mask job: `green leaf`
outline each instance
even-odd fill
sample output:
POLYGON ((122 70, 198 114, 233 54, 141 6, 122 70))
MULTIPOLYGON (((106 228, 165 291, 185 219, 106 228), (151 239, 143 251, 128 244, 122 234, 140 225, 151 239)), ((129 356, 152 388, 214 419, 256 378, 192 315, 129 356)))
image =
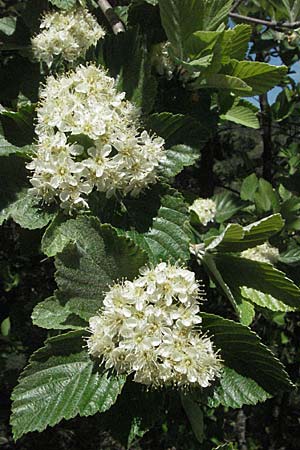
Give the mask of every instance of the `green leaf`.
POLYGON ((202 313, 202 328, 204 332, 208 332, 212 337, 215 347, 221 351, 221 356, 227 366, 244 376, 251 378, 255 381, 267 392, 271 394, 275 394, 279 391, 291 390, 293 386, 282 364, 264 344, 262 344, 260 338, 246 326, 213 314, 202 313))
POLYGON ((283 79, 287 72, 287 66, 276 66, 269 64, 260 62, 244 61, 235 61, 234 68, 229 75, 236 77, 243 80, 246 84, 252 88, 251 92, 251 96, 255 95, 259 95, 265 93, 273 87, 279 84, 283 79))
POLYGON ((282 263, 289 265, 294 265, 296 266, 300 264, 300 245, 299 245, 295 243, 294 245, 290 245, 287 249, 287 250, 281 253, 280 254, 279 261, 282 263))
POLYGON ((242 287, 241 292, 242 297, 249 300, 253 303, 265 308, 269 309, 273 311, 282 311, 284 312, 293 311, 296 309, 276 299, 269 294, 264 293, 259 291, 252 288, 242 287))
POLYGON ((212 397, 208 399, 208 405, 213 408, 215 408, 221 405, 232 408, 240 408, 244 405, 255 405, 259 402, 263 402, 272 396, 252 379, 241 375, 232 369, 224 367, 222 375, 220 379, 220 385, 215 389, 212 397))
POLYGON ((160 171, 163 177, 170 178, 174 177, 182 171, 184 167, 193 165, 197 160, 200 156, 199 149, 194 148, 186 145, 176 145, 166 150, 166 160, 161 163, 160 167, 160 171))
POLYGON ((220 25, 225 22, 233 1, 229 0, 159 0, 160 13, 162 24, 176 56, 183 60, 187 54, 185 46, 190 36, 197 31, 212 31, 217 30, 220 25))
POLYGON ((0 18, 0 32, 4 33, 5 35, 10 36, 15 33, 16 27, 17 18, 12 16, 8 16, 6 17, 0 18))
POLYGON ((122 389, 124 378, 113 376, 95 369, 94 365, 87 352, 82 349, 83 342, 81 333, 71 332, 47 340, 45 346, 32 355, 29 364, 22 373, 18 384, 15 388, 12 395, 13 400, 11 422, 14 438, 18 440, 23 434, 33 431, 42 431, 48 426, 53 426, 63 419, 71 419, 77 415, 88 416, 105 411, 113 405, 122 389))
POLYGON ((57 269, 55 278, 62 298, 66 300, 69 310, 83 319, 87 320, 100 309, 105 293, 113 282, 124 277, 131 279, 138 275, 138 269, 146 263, 146 255, 130 238, 118 235, 116 230, 107 224, 101 225, 99 221, 95 218, 80 217, 75 220, 69 220, 62 229, 67 230, 67 238, 73 233, 73 238, 70 244, 66 246, 62 252, 56 256, 55 263, 57 269))
POLYGON ((281 230, 284 224, 284 222, 280 214, 274 214, 244 227, 238 224, 229 224, 221 235, 217 236, 214 240, 210 241, 207 250, 216 249, 220 252, 240 252, 248 248, 252 248, 265 242, 272 236, 281 230))
POLYGON ((240 78, 232 75, 223 74, 215 73, 217 74, 212 74, 207 77, 200 78, 193 83, 193 87, 201 89, 212 88, 220 90, 226 90, 231 92, 237 95, 241 95, 245 96, 252 93, 252 88, 244 81, 240 78))
POLYGON ((27 173, 24 162, 23 158, 20 158, 15 155, 10 156, 1 158, 0 171, 0 209, 1 213, 0 218, 0 224, 6 219, 5 208, 9 208, 10 204, 17 200, 17 197, 22 189, 26 186, 27 178, 27 173))
POLYGON ((222 56, 223 62, 232 59, 243 60, 248 49, 249 43, 251 37, 252 29, 250 25, 243 24, 239 24, 232 29, 226 30, 223 37, 222 48, 222 56))
POLYGON ((254 196, 254 199, 257 210, 262 213, 271 211, 278 212, 280 208, 278 195, 271 184, 267 181, 262 178, 259 181, 258 188, 254 196))
POLYGON ((76 6, 77 0, 49 0, 51 4, 55 6, 60 9, 67 10, 69 10, 76 6))
POLYGON ((160 136, 166 140, 166 148, 176 144, 185 144, 197 147, 202 144, 202 145, 211 137, 211 122, 206 124, 207 118, 202 121, 201 123, 190 116, 181 114, 174 114, 168 112, 156 113, 151 115, 148 120, 148 126, 160 136))
POLYGON ((68 303, 62 299, 60 299, 56 296, 52 296, 43 301, 38 303, 35 307, 32 313, 31 317, 34 325, 47 329, 55 329, 68 330, 85 329, 87 326, 87 322, 79 318, 69 307, 68 303))
POLYGON ((105 40, 104 47, 104 58, 111 75, 117 79, 117 86, 120 91, 125 91, 127 99, 141 107, 144 113, 149 113, 153 108, 156 95, 156 79, 151 73, 151 69, 150 58, 145 40, 143 36, 139 34, 137 30, 130 30, 125 33, 120 33, 116 36, 112 35, 105 40))
POLYGON ((181 400, 183 408, 188 418, 195 436, 198 442, 202 443, 204 439, 204 427, 203 412, 198 403, 194 401, 191 394, 187 393, 181 393, 181 400))
POLYGON ((231 192, 225 190, 220 192, 219 192, 213 196, 213 200, 215 201, 216 205, 216 214, 215 218, 216 222, 221 223, 225 222, 233 216, 246 205, 242 202, 241 202, 237 195, 236 195, 231 192))
POLYGON ((161 261, 168 261, 175 263, 179 261, 184 262, 188 261, 190 258, 189 244, 191 239, 191 234, 188 227, 189 217, 187 206, 184 202, 182 196, 175 192, 173 195, 165 195, 161 201, 161 206, 150 230, 143 235, 135 235, 136 241, 142 245, 144 249, 148 254, 150 263, 156 264, 161 261))
POLYGON ((258 110, 255 106, 248 102, 241 99, 234 103, 234 104, 226 113, 221 115, 220 118, 223 120, 227 120, 250 128, 259 129, 260 125, 257 115, 258 110))
POLYGON ((253 173, 244 179, 242 184, 240 193, 241 199, 246 201, 248 200, 252 201, 254 200, 254 196, 257 190, 259 185, 259 181, 256 175, 253 173))
POLYGON ((253 288, 259 291, 270 295, 276 299, 292 307, 299 308, 300 306, 300 290, 293 282, 293 281, 286 277, 285 273, 275 268, 269 264, 251 260, 227 254, 224 254, 215 256, 216 265, 221 273, 227 284, 234 287, 244 287, 253 288))
POLYGON ((42 228, 46 226, 49 222, 53 216, 53 214, 42 208, 38 204, 38 200, 28 193, 27 189, 21 191, 16 195, 16 199, 12 202, 4 209, 0 213, 0 223, 11 218, 23 228, 30 229, 30 230, 42 228))
POLYGON ((26 156, 31 154, 33 149, 32 145, 28 145, 21 147, 16 146, 7 141, 4 136, 0 134, 0 156, 9 156, 13 154, 15 154, 18 156, 22 156, 26 157, 26 156))

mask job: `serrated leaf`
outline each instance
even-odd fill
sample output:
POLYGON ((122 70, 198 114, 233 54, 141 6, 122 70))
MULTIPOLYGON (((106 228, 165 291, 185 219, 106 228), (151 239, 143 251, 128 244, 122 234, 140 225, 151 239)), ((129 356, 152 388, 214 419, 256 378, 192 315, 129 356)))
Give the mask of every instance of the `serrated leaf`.
POLYGON ((225 21, 230 9, 232 2, 231 0, 212 0, 208 1, 204 0, 159 0, 160 13, 162 24, 174 51, 177 57, 184 60, 187 53, 185 46, 190 36, 195 32, 199 30, 208 31, 214 31, 225 21))
POLYGON ((246 84, 252 88, 251 92, 251 96, 263 94, 278 84, 282 81, 287 72, 287 66, 276 66, 269 64, 260 62, 244 61, 236 61, 233 71, 229 74, 232 76, 243 80, 246 84))
POLYGON ((244 287, 252 288, 264 293, 269 294, 278 300, 292 307, 299 308, 300 306, 300 290, 293 282, 293 281, 286 277, 285 273, 275 268, 270 264, 256 261, 227 254, 217 254, 215 258, 216 265, 228 285, 235 288, 244 287))
POLYGON ((157 113, 151 115, 148 120, 148 126, 160 136, 166 140, 166 147, 178 144, 186 144, 192 147, 202 145, 211 137, 211 124, 206 123, 205 118, 202 123, 201 123, 190 116, 181 114, 174 114, 167 112, 157 113))
POLYGON ((239 100, 239 101, 234 103, 234 104, 226 113, 221 115, 220 118, 223 120, 227 120, 250 128, 259 129, 260 125, 257 114, 258 109, 250 103, 245 101, 239 100))
POLYGON ((281 230, 284 224, 284 222, 280 214, 274 214, 244 227, 237 224, 229 224, 222 234, 209 243, 208 249, 216 249, 220 252, 240 252, 248 248, 252 248, 265 242, 272 236, 281 230))
POLYGON ((212 397, 208 399, 208 406, 215 408, 221 405, 232 408, 240 408, 244 405, 255 405, 259 402, 263 402, 272 396, 252 379, 241 375, 232 369, 225 367, 220 380, 220 385, 215 389, 212 397))
POLYGON ((176 145, 166 150, 166 160, 160 164, 160 171, 162 176, 168 178, 174 177, 178 174, 187 166, 193 165, 197 160, 200 156, 199 149, 194 148, 186 145, 176 145))
POLYGON ((252 30, 251 26, 244 24, 240 24, 231 29, 225 31, 222 44, 222 58, 225 63, 227 59, 235 59, 240 60, 244 59, 246 53, 248 49, 249 43, 251 36, 252 30))
POLYGON ((52 296, 43 301, 38 303, 35 307, 33 311, 31 316, 33 324, 42 328, 48 329, 65 330, 70 330, 85 329, 87 326, 87 322, 79 318, 69 307, 68 303, 62 299, 60 299, 56 296, 52 296))
POLYGON ((94 369, 94 365, 86 350, 82 350, 83 341, 81 333, 71 332, 47 340, 45 346, 32 355, 29 364, 22 373, 18 384, 14 390, 12 396, 13 401, 11 423, 15 440, 19 438, 24 434, 33 431, 42 431, 48 426, 53 426, 63 419, 71 419, 77 415, 88 416, 108 410, 116 400, 124 383, 124 377, 116 377, 94 369))
POLYGON ((237 198, 239 197, 231 192, 225 191, 219 192, 213 196, 213 200, 215 201, 216 205, 216 212, 215 219, 217 223, 222 223, 228 220, 244 207, 246 205, 237 198))
POLYGON ((222 74, 216 73, 203 78, 199 78, 198 80, 193 83, 193 87, 201 89, 211 88, 219 90, 226 90, 231 92, 237 95, 241 95, 246 96, 252 94, 252 89, 245 81, 240 78, 236 76, 226 74, 222 74))
POLYGON ((105 41, 104 46, 104 58, 111 75, 117 79, 117 86, 120 91, 126 92, 126 97, 142 109, 144 113, 149 113, 153 108, 156 95, 157 86, 155 77, 151 73, 150 57, 147 48, 146 42, 143 36, 139 34, 138 30, 130 30, 125 33, 121 33, 109 36, 105 41))
POLYGON ((190 258, 189 244, 191 239, 191 234, 188 227, 189 215, 187 207, 181 195, 175 193, 172 195, 165 195, 161 201, 161 206, 150 230, 143 235, 135 236, 148 254, 150 262, 156 264, 161 261, 168 261, 175 263, 179 261, 184 262, 188 261, 190 258))
POLYGON ((117 232, 108 224, 103 225, 95 218, 82 217, 75 220, 69 220, 66 224, 69 234, 73 229, 73 242, 66 246, 62 252, 56 256, 55 263, 57 269, 55 278, 62 298, 66 300, 69 310, 83 319, 87 320, 100 309, 105 293, 113 282, 124 277, 132 280, 138 273, 139 268, 145 264, 147 260, 146 254, 130 239, 124 236, 118 236, 117 232))
POLYGON ((287 250, 281 253, 280 254, 279 261, 282 263, 289 265, 294 265, 296 266, 300 264, 300 245, 296 244, 295 245, 291 245, 287 250))
POLYGON ((37 200, 32 195, 28 194, 27 189, 21 191, 16 195, 16 199, 12 202, 6 208, 1 211, 0 216, 0 223, 11 218, 23 228, 30 229, 30 230, 42 228, 46 226, 54 215, 52 213, 45 210, 40 207, 37 200))
POLYGON ((261 341, 259 337, 247 327, 243 325, 216 315, 206 313, 202 313, 202 329, 211 336, 216 348, 220 349, 221 355, 226 365, 243 376, 251 378, 255 381, 267 392, 271 394, 275 394, 279 391, 291 390, 293 386, 282 364, 273 354, 261 341))
POLYGON ((269 309, 273 311, 282 311, 284 312, 293 311, 296 309, 276 299, 269 294, 264 293, 259 291, 252 288, 242 287, 241 292, 242 297, 249 300, 253 303, 265 308, 269 309))

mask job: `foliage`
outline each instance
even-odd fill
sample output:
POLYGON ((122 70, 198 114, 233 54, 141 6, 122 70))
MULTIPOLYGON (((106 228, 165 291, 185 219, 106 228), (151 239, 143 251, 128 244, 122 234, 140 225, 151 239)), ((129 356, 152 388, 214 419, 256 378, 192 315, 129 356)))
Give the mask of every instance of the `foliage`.
MULTIPOLYGON (((0 429, 0 442, 7 448, 124 448, 139 450, 158 448, 198 449, 273 448, 298 449, 294 428, 297 421, 299 397, 295 387, 300 360, 296 334, 299 330, 300 288, 300 227, 299 86, 293 77, 293 64, 299 61, 300 38, 297 24, 300 19, 299 0, 234 2, 230 0, 137 0, 113 2, 114 6, 106 16, 96 1, 52 0, 39 2, 11 0, 0 4, 1 61, 0 66, 0 223, 2 228, 0 269, 2 294, 0 354, 6 423, 10 414, 11 438, 7 425, 0 429), (134 110, 139 116, 135 137, 145 129, 150 136, 161 136, 165 142, 164 154, 148 187, 134 196, 116 191, 106 194, 100 189, 87 192, 89 208, 62 211, 57 201, 38 200, 30 189, 28 164, 36 153, 36 110, 40 97, 40 89, 49 76, 74 70, 75 66, 56 55, 50 68, 36 62, 31 51, 31 38, 38 33, 42 14, 47 10, 68 11, 79 5, 88 9, 106 30, 106 36, 77 63, 100 65, 115 79, 115 87, 138 108, 134 110), (114 283, 135 279, 145 266, 154 267, 162 262, 188 267, 203 286, 207 299, 200 304, 201 332, 206 333, 219 353, 223 367, 219 378, 206 388, 171 389, 167 386, 150 390, 89 355, 86 345, 90 318, 101 310, 104 298, 114 283), (191 206, 196 199, 210 198, 215 206, 214 215, 203 221, 191 206), (262 244, 274 250, 275 259, 260 259, 259 248, 262 244), (122 19, 125 31, 114 34, 118 16, 122 19), (272 105, 269 92, 274 86, 280 91, 272 105), (58 439, 47 443, 51 430, 54 426, 58 439), (266 28, 257 19, 270 22, 266 28)), ((94 144, 87 132, 73 135, 66 145, 80 144, 82 148, 75 157, 79 166, 94 144)))

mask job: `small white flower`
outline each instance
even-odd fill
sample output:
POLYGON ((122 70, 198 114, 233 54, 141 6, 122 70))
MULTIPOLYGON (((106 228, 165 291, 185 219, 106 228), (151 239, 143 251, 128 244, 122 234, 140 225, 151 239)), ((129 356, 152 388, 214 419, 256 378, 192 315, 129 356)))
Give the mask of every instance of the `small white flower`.
POLYGON ((134 374, 134 381, 144 384, 156 386, 167 385, 186 386, 190 385, 206 387, 220 374, 221 364, 218 354, 214 353, 211 340, 193 328, 200 324, 199 307, 200 289, 195 280, 194 273, 182 268, 161 262, 154 268, 142 268, 140 277, 132 281, 128 281, 112 286, 104 298, 103 308, 99 316, 90 318, 90 327, 91 335, 88 340, 88 346, 90 354, 103 360, 107 368, 114 368, 117 373, 134 374), (184 289, 188 289, 184 301, 179 297, 184 289))
POLYGON ((253 248, 248 249, 242 252, 241 255, 244 258, 250 259, 256 261, 268 263, 273 265, 276 264, 279 258, 279 250, 275 247, 271 246, 268 242, 264 242, 266 243, 257 246, 253 248))
POLYGON ((40 24, 41 32, 32 39, 32 46, 34 55, 37 60, 45 62, 50 67, 55 57, 60 55, 63 59, 69 62, 74 62, 80 57, 84 57, 89 47, 96 45, 98 40, 104 38, 105 32, 94 17, 85 9, 80 8, 70 11, 47 12, 40 24))
POLYGON ((197 198, 190 207, 189 210, 194 212, 197 216, 201 224, 202 223, 205 227, 210 221, 211 223, 214 219, 216 214, 216 203, 211 199, 197 198))

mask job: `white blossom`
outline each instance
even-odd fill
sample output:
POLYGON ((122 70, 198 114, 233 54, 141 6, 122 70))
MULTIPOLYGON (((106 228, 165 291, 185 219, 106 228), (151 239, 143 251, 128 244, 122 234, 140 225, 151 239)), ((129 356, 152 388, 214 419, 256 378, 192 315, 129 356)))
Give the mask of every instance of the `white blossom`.
POLYGON ((156 70, 159 75, 166 75, 167 79, 171 79, 176 68, 176 66, 170 57, 169 53, 169 49, 171 49, 171 45, 169 41, 166 41, 155 45, 152 52, 151 61, 156 70))
POLYGON ((114 79, 108 76, 104 70, 93 65, 77 67, 75 71, 56 77, 50 76, 41 92, 41 101, 37 111, 37 121, 36 132, 38 139, 35 158, 27 167, 34 172, 31 181, 33 186, 31 193, 49 203, 58 200, 63 208, 70 212, 75 208, 88 207, 87 195, 94 189, 105 193, 109 197, 116 193, 137 195, 150 184, 156 181, 158 164, 164 159, 163 139, 156 136, 150 136, 147 131, 141 129, 138 121, 139 111, 133 104, 125 100, 125 93, 119 93, 116 89, 114 79))
POLYGON ((80 8, 69 11, 49 12, 45 14, 40 26, 41 32, 32 39, 32 47, 35 58, 39 61, 44 61, 49 67, 53 64, 54 57, 59 56, 64 60, 70 62, 74 62, 80 57, 84 57, 89 47, 96 45, 99 39, 104 38, 105 32, 94 17, 84 8, 80 8))
POLYGON ((198 198, 193 203, 190 207, 189 210, 194 212, 197 216, 201 224, 205 226, 210 222, 214 220, 216 213, 216 204, 212 199, 198 198))
POLYGON ((264 242, 266 243, 257 246, 253 248, 250 248, 242 252, 241 255, 244 258, 250 259, 255 261, 268 263, 273 265, 276 264, 279 258, 279 250, 275 247, 271 246, 268 242, 264 242))
POLYGON ((133 281, 126 281, 113 285, 105 296, 102 309, 97 316, 91 318, 89 323, 91 335, 88 339, 88 348, 90 354, 101 359, 107 368, 113 368, 117 373, 134 374, 134 381, 156 387, 164 385, 184 387, 189 385, 207 387, 214 379, 220 375, 221 363, 218 354, 214 352, 211 340, 200 332, 201 317, 199 313, 199 301, 201 297, 201 291, 195 279, 194 273, 180 267, 161 262, 154 268, 145 268, 140 271, 141 275, 133 281))

